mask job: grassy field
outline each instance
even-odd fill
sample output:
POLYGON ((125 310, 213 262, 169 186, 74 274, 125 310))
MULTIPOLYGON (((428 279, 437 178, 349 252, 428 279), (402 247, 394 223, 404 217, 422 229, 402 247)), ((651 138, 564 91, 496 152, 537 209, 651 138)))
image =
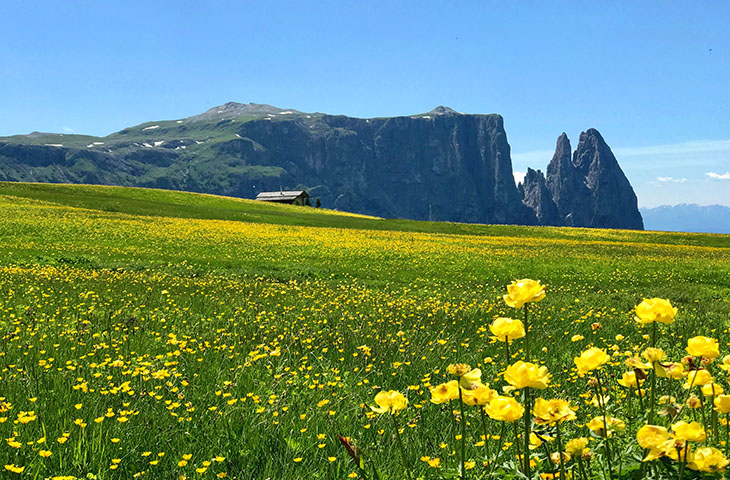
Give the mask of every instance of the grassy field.
MULTIPOLYGON (((530 306, 533 356, 552 373, 552 382, 541 396, 569 398, 579 418, 563 427, 563 439, 590 437, 592 478, 600 478, 605 441, 583 426, 598 413, 572 359, 591 345, 607 350, 612 359, 604 369, 610 415, 624 420, 628 428, 612 437, 616 477, 677 478, 670 461, 640 472, 641 450, 633 439, 648 414, 638 398, 616 382, 626 370, 623 362, 648 346, 650 329, 635 324, 633 309, 644 297, 667 297, 679 310, 674 323, 660 328, 658 343, 674 361, 682 359, 687 338, 703 334, 720 340, 721 357, 730 352, 727 325, 730 314, 730 237, 720 235, 452 224, 377 219, 303 207, 279 206, 214 196, 128 188, 0 183, 0 398, 0 425, 6 478, 210 478, 271 479, 406 478, 450 478, 457 475, 463 438, 468 478, 517 478, 513 428, 488 419, 483 426, 478 408, 470 407, 463 418, 457 406, 431 404, 430 388, 452 379, 445 368, 462 361, 482 370, 482 380, 501 392, 506 361, 503 343, 495 342, 488 327, 497 316, 523 316, 502 301, 506 285, 516 278, 535 278, 547 286, 547 298, 530 306), (371 410, 376 392, 394 389, 408 396, 409 407, 390 419, 371 410), (361 472, 338 441, 338 434, 348 437, 363 459, 361 472), (392 421, 401 429, 410 468, 404 468, 392 421), (494 462, 494 453, 503 441, 506 452, 494 462)), ((533 451, 534 471, 549 479, 558 469, 546 457, 555 447, 546 443, 533 451)), ((682 404, 689 393, 677 381, 660 378, 656 387, 682 404)), ((663 424, 712 413, 705 407, 660 417, 663 424)), ((509 363, 523 359, 523 340, 514 341, 509 363)), ((709 444, 720 445, 725 431, 721 420, 709 444)), ((716 383, 727 387, 727 373, 715 367, 716 383)))

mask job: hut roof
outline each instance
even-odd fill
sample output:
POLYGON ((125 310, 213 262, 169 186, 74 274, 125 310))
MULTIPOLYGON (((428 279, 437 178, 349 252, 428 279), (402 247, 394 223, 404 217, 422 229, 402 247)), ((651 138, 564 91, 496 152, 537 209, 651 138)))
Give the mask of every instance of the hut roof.
POLYGON ((293 191, 283 191, 261 192, 257 195, 256 200, 273 201, 292 201, 304 194, 305 197, 309 195, 303 190, 295 190, 293 191))

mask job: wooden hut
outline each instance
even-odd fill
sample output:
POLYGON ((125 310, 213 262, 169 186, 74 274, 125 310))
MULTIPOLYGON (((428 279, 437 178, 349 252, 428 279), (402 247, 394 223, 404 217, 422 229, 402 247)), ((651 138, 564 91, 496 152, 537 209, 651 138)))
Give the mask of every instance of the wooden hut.
POLYGON ((265 192, 261 192, 257 195, 256 200, 261 201, 299 205, 305 205, 309 197, 308 193, 303 190, 285 191, 281 191, 265 192))

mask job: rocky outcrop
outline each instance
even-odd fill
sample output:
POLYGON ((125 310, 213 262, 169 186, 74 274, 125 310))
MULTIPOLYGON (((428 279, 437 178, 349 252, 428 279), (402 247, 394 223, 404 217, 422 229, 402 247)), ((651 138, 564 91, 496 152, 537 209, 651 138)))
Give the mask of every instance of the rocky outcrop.
POLYGON ((586 186, 591 193, 591 200, 588 205, 580 206, 577 210, 583 210, 584 216, 589 216, 594 227, 598 225, 608 228, 618 228, 643 229, 643 222, 638 207, 637 197, 611 150, 597 130, 590 129, 580 135, 579 144, 574 154, 573 163, 584 176, 586 186))
POLYGON ((547 175, 544 180, 545 190, 555 206, 556 216, 554 220, 545 214, 550 204, 540 190, 541 176, 534 175, 529 185, 527 179, 521 188, 523 192, 523 203, 535 212, 541 224, 584 227, 643 229, 643 222, 638 208, 636 195, 611 150, 597 130, 591 129, 581 133, 578 147, 571 157, 571 145, 565 132, 558 139, 555 153, 547 168, 547 175))
POLYGON ((563 225, 558 209, 546 185, 546 179, 541 171, 528 168, 523 182, 519 186, 519 190, 523 197, 523 203, 535 213, 538 224, 554 226, 563 225))
POLYGON ((34 132, 30 135, 0 138, 0 180, 88 183, 165 188, 252 198, 266 190, 305 188, 326 207, 379 216, 428 220, 511 224, 641 228, 635 196, 606 143, 594 129, 584 133, 572 160, 570 142, 564 134, 559 138, 555 156, 548 166, 546 174, 530 169, 518 191, 513 178, 511 154, 501 115, 465 115, 442 105, 425 114, 398 117, 364 119, 280 109, 269 105, 230 103, 198 115, 178 120, 145 123, 102 138, 34 132))

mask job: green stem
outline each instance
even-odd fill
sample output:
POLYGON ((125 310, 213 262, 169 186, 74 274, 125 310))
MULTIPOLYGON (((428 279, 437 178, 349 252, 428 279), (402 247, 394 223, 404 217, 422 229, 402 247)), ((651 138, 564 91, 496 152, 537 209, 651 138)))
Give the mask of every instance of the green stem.
POLYGON ((684 456, 682 459, 682 452, 680 449, 679 453, 678 458, 680 461, 679 476, 679 480, 682 480, 684 476, 684 472, 686 464, 687 454, 688 449, 688 445, 685 441, 684 452, 684 456))
POLYGON ((726 422, 725 437, 725 456, 727 457, 730 453, 730 413, 726 413, 725 418, 726 422))
POLYGON ((499 442, 500 442, 497 450, 495 454, 495 457, 493 462, 490 466, 488 473, 488 475, 497 467, 498 462, 501 458, 504 447, 506 430, 507 426, 507 422, 502 422, 502 426, 500 431, 499 442))
POLYGON ((640 385, 638 376, 635 376, 637 389, 639 400, 639 404, 641 412, 642 411, 644 411, 643 400, 643 396, 640 385))
POLYGON ((649 424, 654 425, 655 411, 655 407, 656 403, 655 399, 656 381, 656 365, 654 365, 651 374, 650 397, 650 407, 649 424))
POLYGON ((459 398, 461 418, 461 429, 460 450, 461 472, 461 479, 464 480, 466 479, 465 461, 465 441, 466 417, 464 411, 464 404, 462 394, 462 390, 459 386, 459 398))
MULTIPOLYGON (((655 396, 656 374, 656 362, 652 362, 651 382, 650 391, 650 403, 649 424, 654 425, 655 405, 655 396)), ((656 344, 657 330, 657 326, 656 322, 652 322, 652 335, 651 339, 652 343, 652 347, 655 348, 656 344)))
POLYGON ((530 457, 529 452, 531 424, 530 426, 531 418, 531 399, 530 390, 527 386, 524 390, 524 401, 525 405, 524 422, 524 430, 525 434, 524 445, 524 465, 525 475, 530 479, 530 457))
POLYGON ((578 460, 579 470, 583 479, 586 480, 587 480, 587 477, 583 463, 582 455, 578 457, 578 460))
POLYGON ((609 473, 609 477, 613 480, 613 468, 609 437, 609 430, 605 405, 603 399, 603 390, 600 378, 600 374, 596 374, 597 384, 597 397, 599 405, 603 418, 605 439, 604 448, 607 460, 609 473))
POLYGON ((509 341, 509 336, 506 336, 505 339, 506 361, 507 359, 506 365, 509 366, 511 361, 511 357, 509 347, 510 339, 509 341))
POLYGON ((713 383, 713 391, 712 400, 710 404, 711 412, 711 422, 713 431, 713 435, 716 440, 719 440, 719 436, 718 417, 717 411, 713 408, 716 396, 715 395, 715 387, 713 383))
POLYGON ((524 468, 524 461, 521 457, 521 452, 519 436, 517 424, 518 423, 514 422, 512 423, 513 427, 513 431, 515 439, 514 445, 517 451, 517 455, 520 461, 520 463, 519 461, 520 467, 523 472, 523 474, 525 473, 524 468))
POLYGON ((528 304, 524 304, 523 308, 524 314, 525 341, 525 361, 530 363, 531 359, 530 355, 529 330, 529 323, 528 308, 528 304))
POLYGON ((401 453, 403 464, 406 469, 407 475, 409 480, 413 479, 412 478, 411 473, 411 468, 401 436, 397 423, 395 419, 395 415, 390 414, 391 419, 394 430, 395 430, 397 442, 399 446, 401 453))
POLYGON ((561 480, 565 480, 565 472, 563 456, 563 450, 561 434, 560 424, 559 420, 556 424, 557 430, 557 435, 558 453, 560 461, 560 476, 561 480))
POLYGON ((482 425, 484 433, 485 451, 485 457, 489 459, 489 437, 486 420, 486 415, 484 411, 484 408, 480 406, 479 408, 481 416, 482 425))
MULTIPOLYGON (((700 403, 700 409, 703 427, 705 430, 705 432, 709 432, 708 426, 706 418, 706 414, 704 409, 705 407, 704 395, 702 391, 702 388, 698 386, 699 397, 700 403)), ((707 443, 707 439, 706 437, 705 444, 707 443)))

